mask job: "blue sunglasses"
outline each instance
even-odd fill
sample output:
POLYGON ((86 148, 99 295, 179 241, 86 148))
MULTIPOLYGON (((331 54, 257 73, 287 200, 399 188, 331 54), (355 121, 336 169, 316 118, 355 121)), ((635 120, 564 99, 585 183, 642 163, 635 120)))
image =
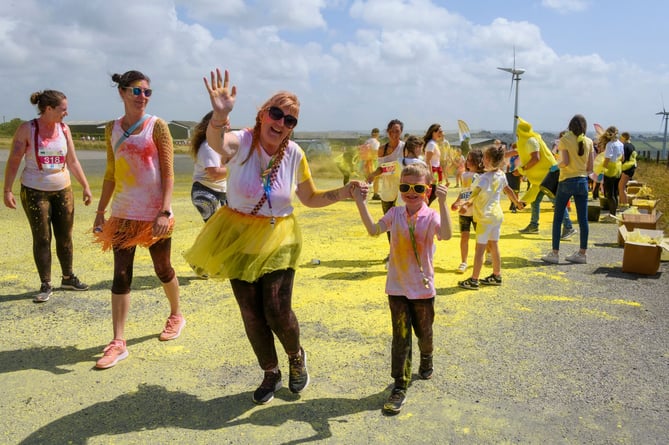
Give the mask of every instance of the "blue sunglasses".
POLYGON ((134 96, 139 96, 143 93, 145 97, 149 98, 152 94, 152 89, 148 88, 147 89, 143 89, 139 87, 122 87, 125 89, 131 89, 134 96))

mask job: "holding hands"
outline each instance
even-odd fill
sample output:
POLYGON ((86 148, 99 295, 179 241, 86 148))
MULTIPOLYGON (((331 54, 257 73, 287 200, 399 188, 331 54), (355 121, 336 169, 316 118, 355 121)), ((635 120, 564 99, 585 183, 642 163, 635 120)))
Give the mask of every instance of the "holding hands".
POLYGON ((369 189, 369 184, 363 181, 351 181, 345 186, 353 199, 357 202, 365 202, 369 189))

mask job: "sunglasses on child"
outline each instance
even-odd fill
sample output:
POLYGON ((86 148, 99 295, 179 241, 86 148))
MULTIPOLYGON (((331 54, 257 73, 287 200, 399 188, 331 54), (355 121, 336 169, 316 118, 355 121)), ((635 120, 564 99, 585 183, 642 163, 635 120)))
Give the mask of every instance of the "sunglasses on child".
POLYGON ((298 123, 298 119, 294 116, 285 114, 280 108, 273 106, 268 109, 269 116, 272 120, 279 121, 283 119, 285 127, 292 129, 296 127, 298 123))
POLYGON ((139 96, 143 93, 145 97, 149 98, 152 94, 152 89, 148 88, 147 89, 143 89, 139 87, 122 87, 125 89, 131 89, 134 96, 139 96))
POLYGON ((412 190, 416 193, 421 194, 425 193, 427 190, 428 186, 424 184, 413 184, 401 183, 399 186, 399 191, 403 193, 406 193, 412 190))

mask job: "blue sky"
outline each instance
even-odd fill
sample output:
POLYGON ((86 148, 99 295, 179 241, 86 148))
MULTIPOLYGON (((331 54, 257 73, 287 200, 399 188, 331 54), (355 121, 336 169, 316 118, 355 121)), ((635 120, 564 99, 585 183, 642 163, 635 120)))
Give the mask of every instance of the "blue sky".
POLYGON ((167 120, 197 120, 210 109, 201 78, 215 67, 228 68, 239 92, 232 118, 234 126, 252 125, 257 107, 270 95, 281 89, 295 91, 302 103, 299 130, 356 130, 365 132, 374 127, 384 128, 389 119, 400 118, 408 130, 423 131, 435 121, 454 132, 458 118, 467 121, 472 129, 512 130, 514 104, 509 74, 496 69, 512 65, 515 51, 516 66, 527 70, 520 81, 519 114, 540 130, 562 130, 574 113, 583 113, 590 122, 632 131, 660 131, 660 117, 654 114, 669 104, 669 67, 664 23, 669 15, 669 6, 662 0, 635 2, 592 0, 469 0, 447 1, 413 0, 159 0, 112 2, 105 0, 5 0, 0 7, 0 111, 4 119, 33 117, 36 109, 28 102, 31 92, 49 88, 61 90, 69 97, 70 120, 107 120, 122 114, 122 105, 110 80, 111 74, 137 68, 151 77, 154 92, 148 111, 167 120))

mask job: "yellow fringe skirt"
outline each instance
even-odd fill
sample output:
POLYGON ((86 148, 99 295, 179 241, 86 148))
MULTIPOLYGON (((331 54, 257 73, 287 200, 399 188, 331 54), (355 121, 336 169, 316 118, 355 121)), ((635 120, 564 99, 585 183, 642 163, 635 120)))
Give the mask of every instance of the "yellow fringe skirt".
POLYGON ((275 218, 276 222, 272 225, 269 217, 244 214, 225 206, 219 209, 207 222, 199 234, 191 248, 184 253, 184 257, 198 275, 206 274, 212 278, 238 279, 249 282, 254 282, 263 275, 278 270, 295 269, 298 261, 302 243, 301 233, 293 215, 275 218))
POLYGON ((105 251, 115 248, 127 249, 132 247, 139 246, 148 248, 162 239, 171 238, 175 220, 170 218, 170 227, 168 233, 160 237, 153 236, 153 221, 147 221, 129 220, 111 216, 103 226, 101 232, 94 232, 94 242, 98 243, 102 245, 102 250, 105 251))

